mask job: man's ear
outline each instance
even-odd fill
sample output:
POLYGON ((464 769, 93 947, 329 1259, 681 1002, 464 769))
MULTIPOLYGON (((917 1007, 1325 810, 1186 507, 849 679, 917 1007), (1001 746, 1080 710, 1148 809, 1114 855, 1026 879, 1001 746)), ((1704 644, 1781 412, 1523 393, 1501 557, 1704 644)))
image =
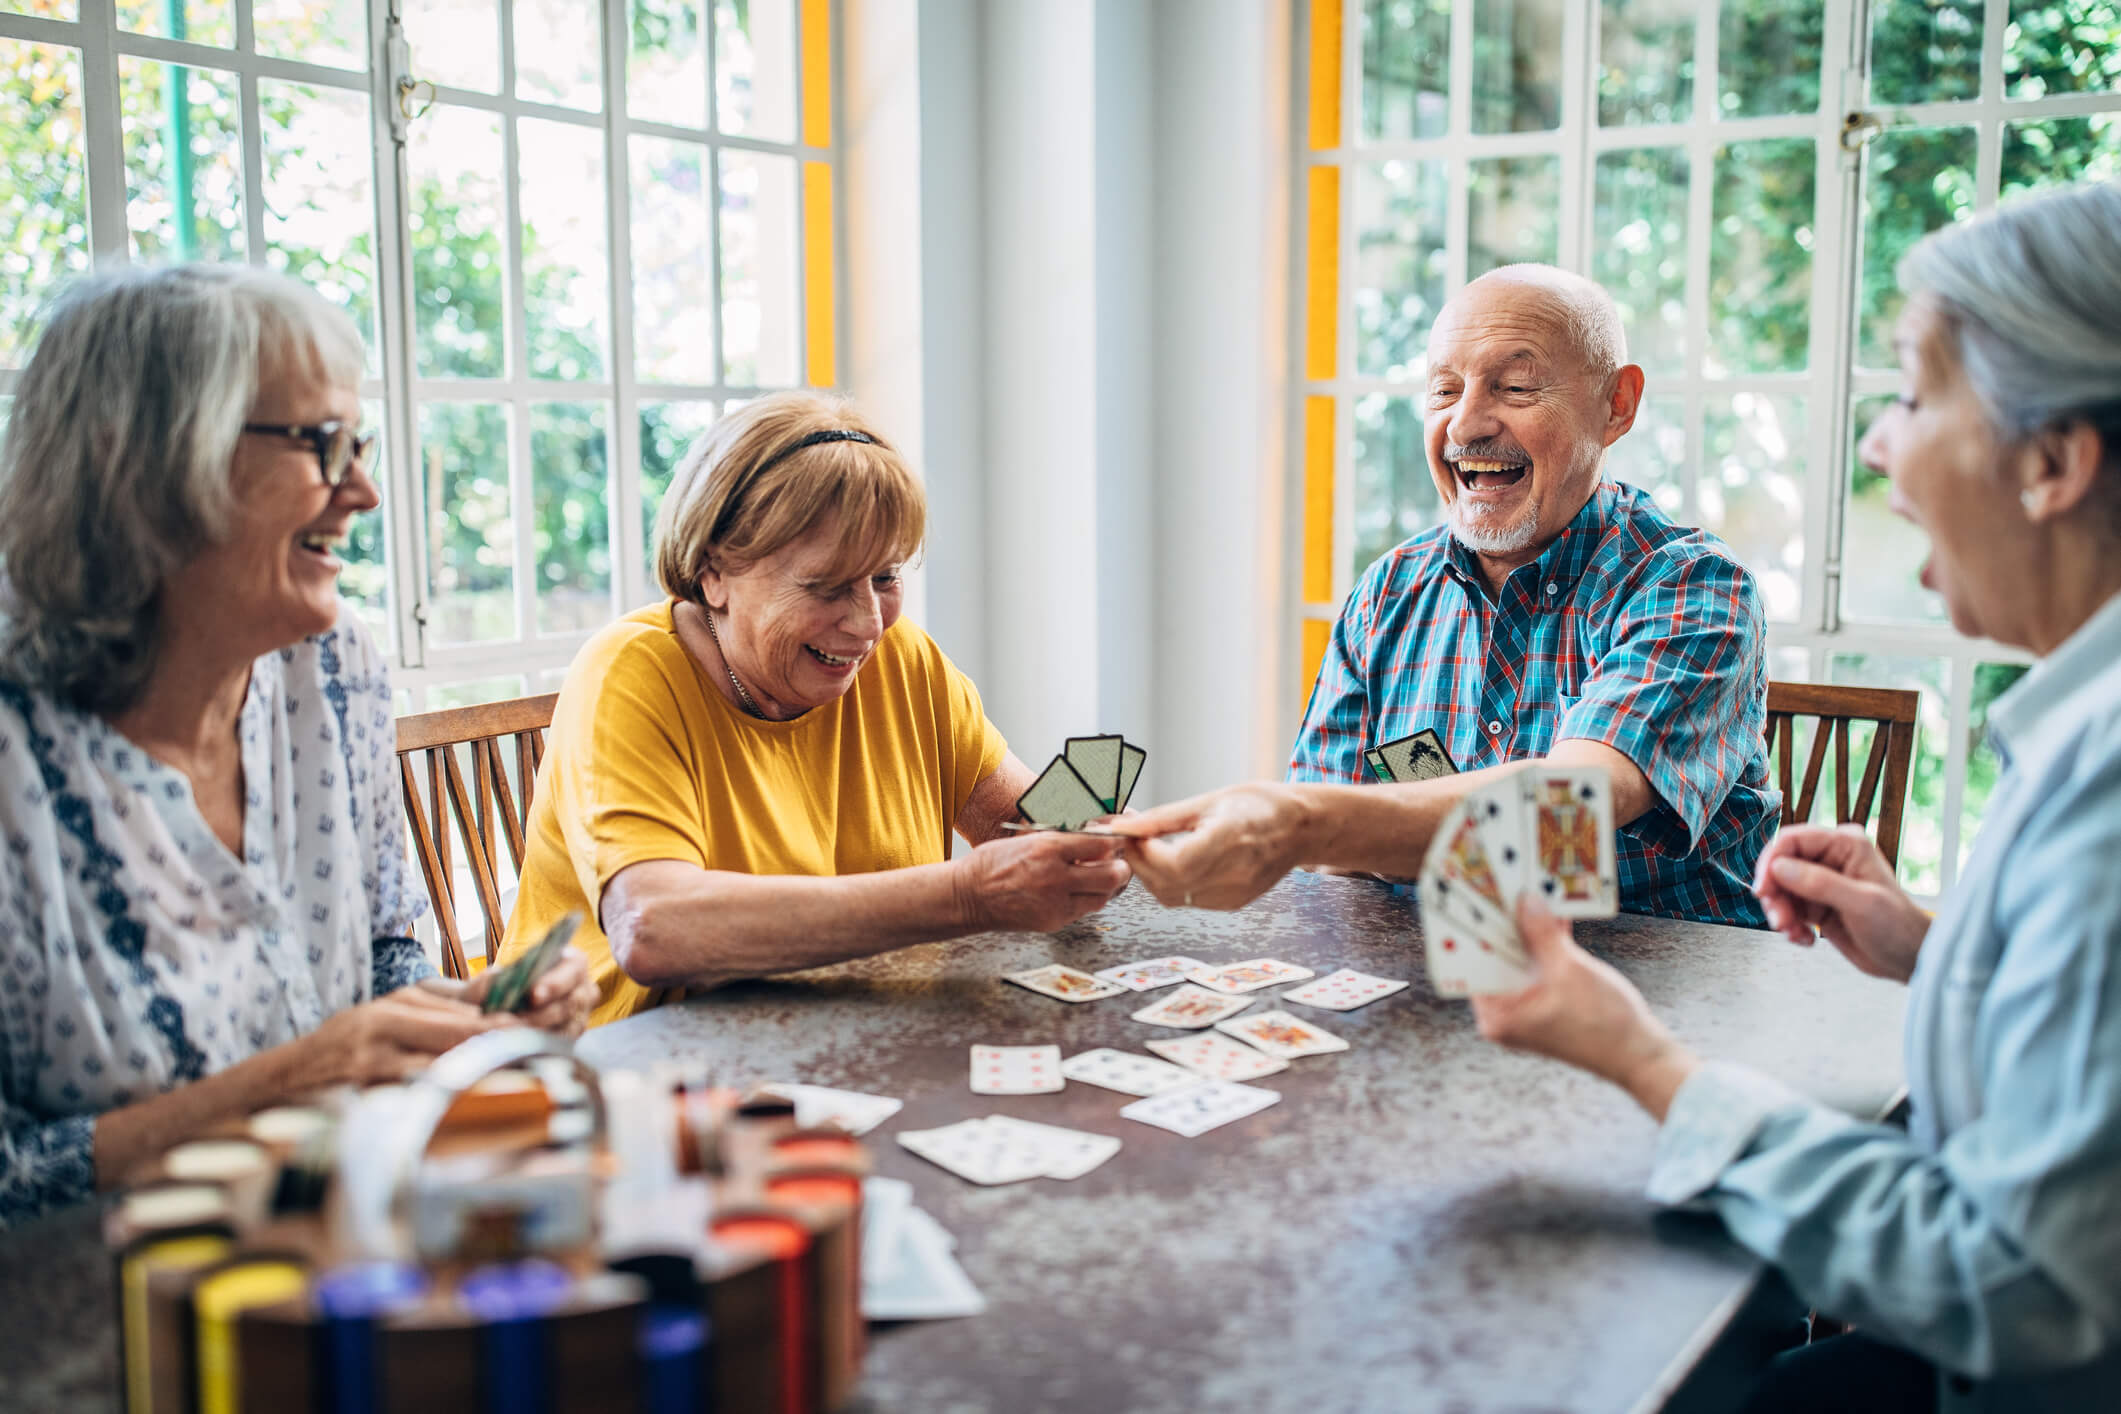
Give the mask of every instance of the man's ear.
POLYGON ((1631 429, 1638 413, 1645 385, 1644 371, 1639 365, 1629 364, 1617 370, 1612 376, 1606 409, 1606 423, 1603 433, 1603 445, 1609 447, 1631 429))

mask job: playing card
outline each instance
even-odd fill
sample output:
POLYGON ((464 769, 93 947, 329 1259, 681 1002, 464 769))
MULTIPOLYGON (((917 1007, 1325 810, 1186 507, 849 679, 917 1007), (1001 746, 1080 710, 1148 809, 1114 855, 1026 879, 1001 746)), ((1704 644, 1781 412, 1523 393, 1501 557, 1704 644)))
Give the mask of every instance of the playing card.
POLYGON ((902 1131, 896 1136, 901 1145, 915 1154, 979 1185, 1007 1184, 1043 1176, 1050 1160, 1044 1145, 1021 1134, 992 1129, 984 1117, 924 1131, 902 1131))
POLYGON ((1074 829, 1113 812, 1064 757, 1056 756, 1030 788, 1018 799, 1017 808, 1032 824, 1049 828, 1074 829))
POLYGON ((788 1082, 759 1086, 762 1091, 793 1101, 796 1107, 795 1120, 800 1127, 813 1128, 834 1123, 854 1136, 863 1135, 894 1115, 904 1106, 902 1100, 841 1089, 788 1082))
POLYGON ((1277 1104, 1281 1097, 1276 1091, 1218 1080, 1204 1080, 1200 1083, 1133 1102, 1120 1111, 1121 1117, 1160 1127, 1189 1138, 1277 1104))
POLYGON ((889 1231, 893 1244, 883 1265, 873 1265, 868 1254, 869 1211, 863 1213, 865 1243, 861 1266, 861 1313, 867 1320, 886 1321, 951 1318, 978 1315, 986 1309, 984 1299, 952 1256, 953 1239, 927 1212, 909 1205, 889 1231))
POLYGON ((1130 963, 1099 970, 1094 976, 1133 991, 1147 991, 1184 981, 1190 972, 1204 965, 1190 957, 1172 956, 1130 963))
POLYGON ((1005 980, 1039 993, 1071 1003, 1084 1002, 1127 992, 1129 988, 1114 980, 1106 980, 1064 965, 1053 964, 1032 970, 1005 975, 1005 980))
POLYGON ((1517 776, 1529 825, 1531 868, 1528 883, 1554 915, 1567 918, 1612 916, 1617 910, 1617 876, 1609 775, 1599 768, 1538 767, 1517 776))
POLYGON ((1349 1042, 1281 1009, 1229 1019, 1216 1024, 1217 1030, 1267 1054, 1284 1060, 1349 1050, 1349 1042))
POLYGON ((1379 750, 1374 747, 1363 752, 1364 760, 1377 780, 1387 783, 1393 782, 1395 778, 1379 750))
POLYGON ((1373 976, 1348 969, 1341 969, 1282 994, 1281 1001, 1336 1011, 1348 1011, 1409 988, 1410 982, 1373 976))
POLYGON ((1221 995, 1188 983, 1154 1003, 1132 1014, 1132 1020, 1182 1029, 1201 1029, 1243 1010, 1251 1004, 1245 996, 1221 995))
POLYGON ((526 1008, 535 982, 558 961, 583 919, 581 912, 571 911, 554 922, 537 942, 513 962, 505 965, 488 985, 482 1004, 483 1013, 517 1012, 526 1008))
POLYGON ((1241 1081, 1255 1079, 1285 1070, 1287 1061, 1214 1032, 1203 1032, 1185 1037, 1152 1040, 1146 1043, 1149 1049, 1196 1074, 1219 1080, 1241 1081))
POLYGON ((1146 750, 1123 741, 1121 752, 1121 764, 1119 784, 1118 809, 1126 809, 1146 759, 1146 750))
POLYGON ((1432 839, 1420 877, 1421 897, 1424 907, 1447 907, 1487 933, 1514 930, 1514 899, 1506 897, 1491 865, 1479 824, 1472 811, 1483 802, 1474 796, 1455 803, 1432 839))
POLYGON ((975 1044, 970 1049, 970 1087, 974 1093, 1004 1095, 1054 1093, 1065 1088, 1065 1080, 1059 1071, 1060 1057, 1058 1045, 1007 1047, 975 1044))
POLYGON ((1190 981, 1218 992, 1233 994, 1246 993, 1283 982, 1304 980, 1315 975, 1312 970, 1270 958, 1259 958, 1221 966, 1197 968, 1187 974, 1190 981))
POLYGON ((1446 750, 1438 733, 1432 729, 1425 729, 1375 748, 1394 781, 1423 781, 1458 774, 1458 769, 1446 750))
POLYGON ((1196 1077, 1190 1072, 1166 1061, 1108 1048, 1099 1048, 1072 1056, 1063 1061, 1060 1069, 1064 1078, 1135 1096, 1147 1096, 1192 1083, 1196 1077))
POLYGON ((1046 1158, 1042 1177, 1071 1181, 1091 1172, 1119 1151, 1123 1141, 1112 1136, 1025 1121, 1008 1116, 994 1115, 985 1119, 989 1132, 1038 1146, 1046 1158))
POLYGON ((1064 758, 1103 803, 1104 813, 1117 813, 1122 792, 1120 787, 1124 741, 1118 734, 1068 738, 1064 744, 1064 758))
MULTIPOLYGON (((1426 955, 1432 982, 1440 996, 1453 997, 1518 991, 1530 983, 1533 975, 1520 950, 1514 958, 1499 941, 1486 937, 1447 910, 1424 910, 1423 919, 1426 955)), ((1516 944, 1514 929, 1509 942, 1516 944)))

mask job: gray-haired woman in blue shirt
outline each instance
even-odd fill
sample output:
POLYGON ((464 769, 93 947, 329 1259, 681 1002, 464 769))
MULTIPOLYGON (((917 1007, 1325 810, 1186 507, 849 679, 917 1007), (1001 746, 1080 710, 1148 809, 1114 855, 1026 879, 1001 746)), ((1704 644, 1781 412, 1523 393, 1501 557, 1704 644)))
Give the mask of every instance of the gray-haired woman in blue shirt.
POLYGON ((1740 1068, 1697 1060, 1658 1023, 1631 984, 1575 946, 1565 925, 1543 916, 1524 920, 1539 975, 1525 992, 1475 1000, 1482 1032, 1504 1044, 1567 1060, 1622 1086, 1663 1123, 1650 1192, 1661 1201, 1706 1200, 1740 1242, 1781 1267, 1801 1294, 1858 1331, 1783 1358, 1756 1391, 1754 1407, 2111 1410, 2121 1406, 2121 186, 2109 182, 2027 200, 1924 240, 1900 266, 1909 302, 1897 333, 1904 389, 1862 442, 1863 463, 1891 478, 1893 507, 1927 531, 1933 548, 1922 581, 1942 595, 1960 632, 2026 647, 2041 661, 1989 714, 2008 765, 1963 878, 1934 921, 1899 889, 1890 867, 1859 829, 1790 828, 1764 852, 1755 883, 1774 927, 1799 944, 1821 934, 1862 971, 1911 984, 1905 1047, 1912 1115, 1910 1131, 1853 1122, 1740 1068))

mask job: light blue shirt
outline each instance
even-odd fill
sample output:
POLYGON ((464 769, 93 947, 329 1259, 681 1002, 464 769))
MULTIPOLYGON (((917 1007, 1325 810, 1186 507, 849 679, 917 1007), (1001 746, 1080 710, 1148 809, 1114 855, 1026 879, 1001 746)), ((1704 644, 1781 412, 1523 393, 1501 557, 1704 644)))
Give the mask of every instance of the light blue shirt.
POLYGON ((2121 597, 2115 598, 1992 708, 1990 723, 2007 763, 1964 878, 1931 927, 1912 978, 1905 1047, 1912 1116, 1910 1131, 1852 1121, 1739 1067, 1709 1063, 1682 1085, 1663 1126, 1649 1192, 1661 1202, 1705 1199, 1741 1243, 1784 1270, 1808 1301, 1938 1364, 1943 1410, 2121 1410, 2121 597))

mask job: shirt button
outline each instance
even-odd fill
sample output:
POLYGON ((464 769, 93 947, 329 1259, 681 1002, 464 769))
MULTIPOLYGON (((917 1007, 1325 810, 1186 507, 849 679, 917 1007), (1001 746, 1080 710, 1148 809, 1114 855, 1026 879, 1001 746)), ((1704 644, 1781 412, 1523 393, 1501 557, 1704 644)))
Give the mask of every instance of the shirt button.
POLYGON ((1487 725, 1489 732, 1493 735, 1499 735, 1502 729, 1502 724, 1497 720, 1491 720, 1487 725))
POLYGON ((1545 585, 1545 595, 1552 596, 1558 593, 1558 583, 1550 582, 1545 585))

